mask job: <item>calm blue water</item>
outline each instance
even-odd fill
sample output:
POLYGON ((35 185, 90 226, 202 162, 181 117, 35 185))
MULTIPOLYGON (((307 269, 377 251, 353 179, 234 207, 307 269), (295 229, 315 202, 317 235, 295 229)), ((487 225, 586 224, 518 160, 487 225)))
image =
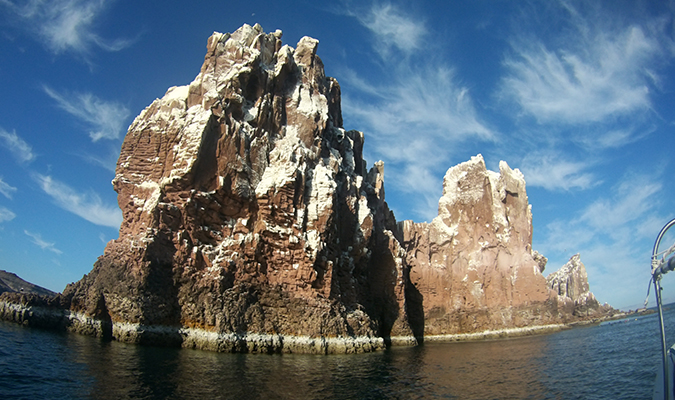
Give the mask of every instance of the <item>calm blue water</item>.
MULTIPOLYGON (((0 321, 0 399, 383 399, 651 399, 656 371, 660 358, 657 316, 651 315, 619 323, 575 329, 548 335, 494 341, 430 344, 414 348, 394 348, 388 351, 362 355, 258 355, 214 353, 194 350, 148 347, 101 341, 95 338, 36 330, 0 321)), ((666 328, 670 332, 669 345, 675 341, 675 308, 666 311, 666 328)))

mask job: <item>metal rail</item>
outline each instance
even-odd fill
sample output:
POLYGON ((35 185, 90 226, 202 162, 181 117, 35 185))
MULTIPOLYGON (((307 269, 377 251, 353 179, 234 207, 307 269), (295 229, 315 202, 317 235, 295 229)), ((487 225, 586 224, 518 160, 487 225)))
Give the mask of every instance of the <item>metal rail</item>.
POLYGON ((652 272, 652 279, 654 283, 656 301, 658 310, 661 338, 663 371, 664 399, 672 399, 669 385, 667 348, 663 318, 661 288, 660 282, 663 275, 675 269, 675 258, 668 259, 671 254, 675 251, 675 244, 670 247, 664 252, 658 253, 660 243, 668 229, 675 225, 675 218, 664 226, 657 237, 653 250, 651 262, 652 272))

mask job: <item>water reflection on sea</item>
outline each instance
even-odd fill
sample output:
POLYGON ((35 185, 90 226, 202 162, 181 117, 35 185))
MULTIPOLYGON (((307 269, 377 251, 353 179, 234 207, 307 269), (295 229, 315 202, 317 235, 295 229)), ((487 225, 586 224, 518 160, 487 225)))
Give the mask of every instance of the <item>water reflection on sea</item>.
MULTIPOLYGON (((190 399, 195 398, 231 399, 419 399, 436 398, 459 399, 638 399, 651 398, 653 383, 659 360, 659 341, 656 317, 652 315, 617 324, 580 328, 547 335, 491 341, 430 344, 413 348, 394 348, 388 351, 357 355, 270 355, 224 354, 192 350, 149 347, 102 341, 88 337, 35 330, 0 322, 0 398, 190 399)), ((673 333, 668 342, 675 340, 674 312, 667 311, 667 329, 673 333)))

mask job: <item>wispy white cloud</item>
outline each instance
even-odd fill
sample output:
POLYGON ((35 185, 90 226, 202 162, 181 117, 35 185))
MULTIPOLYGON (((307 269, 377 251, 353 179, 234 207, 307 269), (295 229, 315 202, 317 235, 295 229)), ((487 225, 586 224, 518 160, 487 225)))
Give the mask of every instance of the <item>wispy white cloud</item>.
POLYGON ((124 39, 106 40, 96 33, 96 22, 102 15, 110 2, 105 0, 31 0, 20 2, 5 0, 0 0, 0 5, 4 5, 18 20, 22 22, 25 28, 39 37, 50 51, 56 54, 71 51, 86 57, 91 51, 95 47, 108 51, 118 51, 131 45, 134 41, 124 39))
POLYGON ((539 152, 527 155, 522 161, 519 168, 524 174, 528 187, 542 187, 548 190, 554 191, 561 190, 565 191, 575 189, 584 190, 602 183, 592 172, 589 172, 592 163, 585 161, 572 161, 565 159, 561 154, 548 154, 539 152))
MULTIPOLYGON (((602 122, 618 117, 651 109, 650 86, 657 75, 650 67, 665 53, 658 40, 649 35, 650 31, 638 25, 632 25, 615 29, 599 24, 606 19, 588 17, 582 19, 570 5, 565 8, 572 14, 570 19, 575 26, 574 32, 565 41, 564 47, 552 47, 530 37, 518 37, 512 41, 513 53, 505 58, 504 65, 508 73, 501 82, 501 97, 515 101, 524 113, 532 116, 540 123, 562 123, 571 125, 602 122)), ((620 140, 625 141, 625 137, 616 136, 620 140)))
POLYGON ((12 186, 8 184, 0 177, 0 194, 4 195, 7 199, 12 199, 13 193, 17 191, 17 188, 12 186))
POLYGON ((23 232, 32 239, 33 243, 40 247, 40 248, 44 250, 48 250, 57 254, 62 254, 62 251, 56 248, 54 243, 48 242, 42 239, 41 235, 37 233, 33 233, 26 230, 23 232))
POLYGON ((403 52, 408 54, 421 48, 427 31, 423 20, 413 18, 409 13, 407 14, 392 4, 373 4, 367 12, 350 12, 360 23, 371 31, 375 36, 377 44, 375 48, 381 55, 386 56, 393 47, 403 52))
POLYGON ((519 168, 524 172, 529 187, 536 186, 551 191, 586 191, 614 178, 606 171, 600 172, 611 157, 612 151, 643 140, 657 130, 658 120, 653 103, 660 79, 659 65, 672 56, 667 44, 672 42, 665 33, 662 22, 645 16, 632 18, 618 17, 600 3, 587 4, 562 0, 550 3, 548 10, 554 13, 540 20, 547 24, 556 24, 556 29, 551 31, 540 26, 531 26, 525 21, 517 26, 510 40, 510 49, 503 61, 503 76, 499 81, 496 99, 507 111, 520 110, 519 117, 513 118, 515 134, 509 135, 510 140, 521 140, 522 146, 514 146, 522 161, 519 168))
POLYGON ((437 139, 462 140, 471 137, 492 141, 494 134, 478 117, 468 88, 457 83, 453 70, 441 66, 424 69, 415 69, 402 65, 395 73, 394 80, 375 89, 381 98, 374 102, 366 100, 350 105, 350 112, 383 135, 396 136, 405 133, 409 141, 411 131, 422 133, 419 137, 424 137, 428 140, 437 139))
POLYGON ((103 168, 115 174, 117 161, 120 153, 120 149, 118 148, 111 147, 107 155, 81 154, 75 154, 90 164, 103 168))
MULTIPOLYGON (((634 175, 621 182, 612 189, 613 196, 608 198, 599 198, 588 206, 580 218, 580 220, 597 231, 609 236, 616 235, 620 228, 633 221, 640 220, 658 204, 657 195, 663 188, 662 184, 642 175, 634 175)), ((630 235, 634 238, 634 233, 630 235)))
POLYGON ((650 243, 666 219, 659 214, 659 197, 663 192, 663 186, 657 178, 638 174, 628 174, 619 182, 578 212, 574 217, 566 220, 557 219, 547 224, 545 231, 538 234, 533 246, 548 256, 552 261, 550 271, 559 268, 570 255, 579 252, 589 274, 589 280, 598 284, 591 287, 598 299, 619 307, 635 306, 635 304, 621 304, 627 298, 639 298, 644 295, 649 278, 649 257, 651 248, 643 244, 650 243), (628 286, 627 282, 635 283, 628 286))
POLYGON ((93 130, 89 132, 89 135, 94 142, 103 139, 108 139, 113 140, 118 139, 123 134, 130 111, 120 103, 104 101, 89 93, 75 93, 71 95, 65 96, 44 85, 44 91, 53 99, 57 102, 58 106, 70 114, 91 126, 93 130))
POLYGON ((0 206, 0 223, 9 221, 15 218, 16 216, 13 212, 6 208, 7 207, 0 206))
POLYGON ((588 135, 578 138, 578 141, 588 148, 599 149, 619 148, 629 144, 634 143, 642 139, 654 131, 654 127, 644 130, 639 130, 629 127, 625 128, 611 128, 604 132, 599 132, 595 135, 588 135))
POLYGON ((51 196, 58 206, 97 225, 105 226, 118 229, 122 221, 122 214, 120 209, 115 205, 106 205, 96 193, 80 193, 71 187, 59 181, 55 180, 50 176, 35 174, 34 178, 44 192, 51 196))
POLYGON ((415 193, 419 199, 417 207, 408 210, 423 218, 430 219, 436 215, 443 174, 450 165, 457 144, 473 139, 487 142, 496 140, 496 134, 480 118, 474 104, 469 87, 462 84, 452 66, 431 56, 427 50, 426 38, 429 34, 423 19, 391 3, 375 3, 367 9, 349 13, 374 34, 372 44, 373 49, 380 54, 385 64, 376 82, 367 80, 352 70, 346 70, 340 78, 351 94, 343 96, 343 111, 351 123, 365 131, 369 144, 366 156, 384 160, 388 187, 404 193, 415 193), (423 55, 425 63, 415 63, 417 55, 423 55))
POLYGON ((0 129, 0 142, 5 147, 11 151, 15 158, 16 158, 21 162, 27 163, 33 161, 36 157, 30 145, 16 134, 16 132, 8 132, 1 128, 0 129))
POLYGON ((556 251, 586 247, 591 243, 600 239, 625 240, 634 241, 655 235, 655 229, 663 219, 658 217, 655 213, 660 203, 658 197, 663 190, 663 184, 652 177, 638 174, 629 174, 608 190, 605 195, 598 197, 581 210, 577 216, 566 221, 556 220, 550 223, 547 227, 546 237, 548 238, 546 247, 556 251))
POLYGON ((452 70, 442 67, 421 70, 402 65, 389 82, 381 86, 363 85, 350 81, 353 77, 348 76, 346 84, 364 96, 358 98, 343 96, 343 110, 351 122, 356 124, 367 132, 370 150, 376 158, 385 159, 388 186, 409 193, 417 193, 423 200, 421 206, 427 211, 416 214, 426 217, 436 213, 442 175, 449 166, 457 144, 473 139, 487 142, 495 140, 495 133, 481 121, 475 108, 468 88, 457 83, 452 70))

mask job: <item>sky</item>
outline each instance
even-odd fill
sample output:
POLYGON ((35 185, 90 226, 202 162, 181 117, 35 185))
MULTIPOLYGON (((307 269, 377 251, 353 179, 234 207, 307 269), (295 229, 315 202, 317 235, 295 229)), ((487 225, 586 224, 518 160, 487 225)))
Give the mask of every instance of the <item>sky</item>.
MULTIPOLYGON (((233 32, 242 25, 260 23, 266 32, 283 31, 283 42, 294 47, 303 36, 315 37, 327 74, 341 82, 344 128, 364 131, 366 161, 384 160, 386 198, 398 220, 431 221, 436 215, 445 170, 481 153, 489 169, 497 170, 500 159, 523 172, 533 215, 533 247, 549 259, 544 275, 559 269, 573 255, 579 252, 596 299, 621 309, 642 307, 650 278, 650 255, 659 229, 675 216, 675 1, 526 1, 474 0, 395 2, 379 1, 224 1, 0 0, 0 268, 15 273, 24 279, 58 292, 90 271, 108 241, 117 238, 121 215, 111 182, 122 141, 133 118, 170 87, 189 84, 199 72, 206 50, 206 39, 214 32, 233 32)), ((675 302, 675 278, 664 276, 664 299, 675 302)))

